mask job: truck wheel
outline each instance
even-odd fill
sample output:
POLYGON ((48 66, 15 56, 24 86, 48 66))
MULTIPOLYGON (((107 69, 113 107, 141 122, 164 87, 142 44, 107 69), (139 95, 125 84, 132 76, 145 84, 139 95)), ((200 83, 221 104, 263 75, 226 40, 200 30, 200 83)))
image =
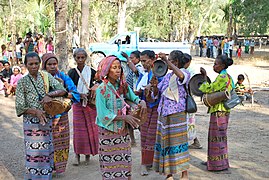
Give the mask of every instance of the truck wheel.
POLYGON ((106 57, 106 56, 103 52, 99 52, 100 51, 96 52, 93 52, 90 56, 90 64, 92 68, 93 66, 93 69, 97 70, 99 64, 104 57, 106 57))

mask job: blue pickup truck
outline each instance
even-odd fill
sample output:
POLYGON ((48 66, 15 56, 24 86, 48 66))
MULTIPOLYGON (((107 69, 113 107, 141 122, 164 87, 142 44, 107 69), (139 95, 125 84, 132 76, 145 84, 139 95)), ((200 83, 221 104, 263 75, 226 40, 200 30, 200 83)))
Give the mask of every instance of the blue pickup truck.
POLYGON ((139 37, 139 33, 136 31, 129 31, 131 32, 126 32, 119 34, 118 34, 112 38, 107 42, 103 43, 93 43, 89 45, 89 50, 91 53, 91 63, 94 68, 96 68, 103 57, 110 55, 115 55, 121 59, 122 61, 126 61, 121 55, 122 51, 130 55, 132 51, 138 50, 142 52, 144 50, 152 50, 157 54, 161 52, 168 54, 173 50, 180 50, 185 53, 189 53, 190 55, 190 50, 191 46, 189 44, 178 42, 141 42, 139 37))

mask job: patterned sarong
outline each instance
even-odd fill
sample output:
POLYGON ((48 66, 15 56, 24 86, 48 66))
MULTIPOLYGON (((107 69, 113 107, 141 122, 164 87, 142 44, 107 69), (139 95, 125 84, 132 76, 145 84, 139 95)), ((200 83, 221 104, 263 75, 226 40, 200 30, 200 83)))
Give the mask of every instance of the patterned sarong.
POLYGON ((123 134, 118 134, 100 127, 99 128, 99 158, 101 171, 103 180, 112 179, 124 180, 131 176, 131 164, 132 162, 131 153, 130 136, 129 136, 127 131, 122 133, 123 134))
POLYGON ((189 167, 189 161, 190 157, 189 156, 188 145, 187 128, 186 115, 185 111, 180 113, 173 114, 165 117, 159 116, 158 123, 156 141, 154 152, 154 157, 153 168, 155 171, 165 175, 172 174, 176 174, 188 169, 189 167))
POLYGON ((208 171, 213 170, 215 171, 222 170, 229 168, 228 155, 227 136, 227 132, 229 117, 229 113, 225 112, 216 112, 211 114, 210 121, 208 139, 208 154, 207 167, 208 171))
POLYGON ((24 179, 28 180, 30 179, 35 180, 33 179, 45 180, 52 179, 53 163, 53 155, 52 132, 52 119, 48 119, 48 123, 44 126, 39 123, 39 119, 35 117, 28 115, 24 115, 23 120, 24 140, 26 157, 25 166, 25 175, 24 179))
POLYGON ((54 152, 54 169, 57 173, 61 173, 65 172, 66 167, 68 159, 69 154, 70 136, 69 127, 68 114, 65 114, 60 117, 61 118, 56 118, 53 120, 52 129, 53 138, 54 152))
POLYGON ((79 103, 75 103, 77 104, 73 104, 73 123, 74 135, 73 140, 74 146, 74 150, 76 154, 92 155, 96 155, 98 152, 98 127, 95 123, 96 119, 96 109, 90 108, 89 106, 85 107, 84 107, 79 103))
POLYGON ((152 108, 147 107, 148 118, 146 122, 142 125, 140 129, 141 139, 141 164, 144 165, 152 165, 153 161, 154 153, 154 147, 156 138, 156 134, 157 124, 158 114, 157 110, 158 106, 156 106, 152 108))

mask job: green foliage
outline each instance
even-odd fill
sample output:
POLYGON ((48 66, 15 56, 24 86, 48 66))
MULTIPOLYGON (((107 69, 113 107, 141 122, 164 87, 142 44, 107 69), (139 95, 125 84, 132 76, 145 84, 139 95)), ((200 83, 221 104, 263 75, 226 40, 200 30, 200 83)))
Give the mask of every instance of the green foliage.
MULTIPOLYGON (((269 18, 269 11, 268 9, 269 5, 269 1, 267 0, 234 0, 229 3, 232 3, 233 17, 232 17, 235 22, 238 26, 238 30, 240 34, 248 35, 253 34, 263 34, 268 32, 269 18)), ((224 14, 223 20, 228 23, 229 17, 229 4, 224 5, 226 6, 221 7, 225 15, 224 14)))
MULTIPOLYGON (((131 31, 136 27, 141 27, 140 35, 144 37, 149 37, 167 40, 172 39, 181 41, 181 37, 191 39, 192 36, 196 35, 201 26, 201 35, 226 34, 227 26, 229 19, 229 6, 232 2, 233 16, 233 21, 239 34, 262 34, 268 32, 269 13, 268 9, 269 5, 269 0, 232 0, 227 2, 227 0, 126 0, 127 4, 126 19, 126 28, 131 31)), ((10 9, 9 0, 1 0, 0 9, 0 36, 9 34, 12 32, 22 36, 28 31, 45 33, 49 30, 54 31, 54 22, 55 24, 53 2, 55 1, 49 0, 12 0, 13 18, 10 9)), ((90 13, 89 24, 89 29, 90 35, 95 41, 106 40, 117 33, 118 0, 91 0, 89 9, 90 13)), ((81 9, 79 1, 72 0, 68 0, 68 22, 70 26, 74 26, 79 29, 81 13, 81 9), (75 16, 78 20, 75 22, 75 16)))

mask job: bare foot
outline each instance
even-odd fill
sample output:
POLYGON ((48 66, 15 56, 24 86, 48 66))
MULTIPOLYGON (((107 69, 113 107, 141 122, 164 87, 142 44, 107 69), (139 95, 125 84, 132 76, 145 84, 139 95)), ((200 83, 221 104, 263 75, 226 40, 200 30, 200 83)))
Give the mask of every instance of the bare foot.
POLYGON ((76 166, 79 166, 80 164, 80 154, 76 154, 76 162, 72 165, 76 166))
POLYGON ((173 175, 171 174, 169 175, 167 175, 166 180, 174 180, 173 177, 173 175))
POLYGON ((85 158, 86 156, 86 160, 84 161, 86 161, 85 165, 88 165, 90 160, 90 155, 86 155, 85 158))
POLYGON ((148 173, 147 168, 145 165, 141 165, 141 174, 140 172, 141 176, 146 176, 150 173, 148 173))
POLYGON ((180 180, 188 180, 189 179, 188 176, 188 172, 187 171, 183 171, 181 176, 180 180))

